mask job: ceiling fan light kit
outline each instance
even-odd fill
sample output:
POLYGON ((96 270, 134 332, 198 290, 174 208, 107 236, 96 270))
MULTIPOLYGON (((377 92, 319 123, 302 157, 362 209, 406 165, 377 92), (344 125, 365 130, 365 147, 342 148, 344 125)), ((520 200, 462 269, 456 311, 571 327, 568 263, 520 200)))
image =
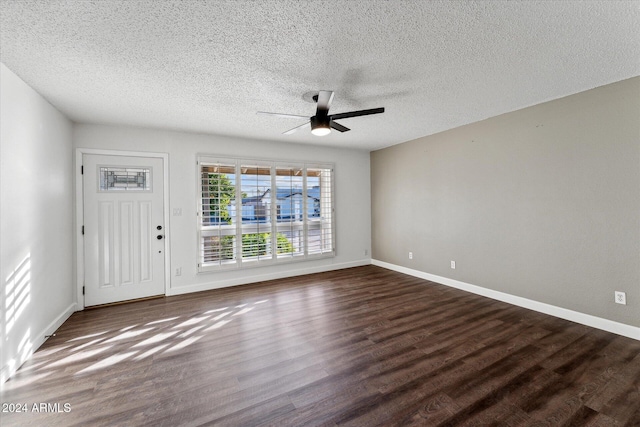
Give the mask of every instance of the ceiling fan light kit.
POLYGON ((312 129, 311 133, 316 136, 323 136, 327 135, 331 132, 330 128, 326 127, 318 127, 314 129, 312 129))
MULTIPOLYGON (((322 90, 311 98, 317 103, 316 115, 308 118, 308 122, 291 129, 284 132, 284 134, 291 134, 297 131, 297 130, 310 124, 312 134, 318 136, 324 136, 329 134, 333 128, 340 132, 345 132, 351 130, 334 121, 334 119, 343 119, 360 116, 383 113, 385 108, 378 108, 341 113, 333 115, 329 115, 329 109, 335 92, 322 90)), ((260 114, 273 115, 288 118, 306 118, 306 116, 288 114, 265 112, 257 112, 260 114)))
POLYGON ((311 129, 311 133, 316 136, 323 136, 328 135, 331 131, 331 129, 328 121, 324 122, 320 121, 315 117, 310 118, 311 129))

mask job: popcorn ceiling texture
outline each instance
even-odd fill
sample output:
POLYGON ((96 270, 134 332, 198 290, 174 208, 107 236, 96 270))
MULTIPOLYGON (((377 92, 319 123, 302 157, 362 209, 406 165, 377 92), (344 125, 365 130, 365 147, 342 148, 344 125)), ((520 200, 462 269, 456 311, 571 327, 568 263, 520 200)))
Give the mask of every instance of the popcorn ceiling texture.
POLYGON ((291 0, 273 1, 1 1, 0 6, 0 60, 67 116, 77 122, 134 125, 300 143, 331 145, 373 150, 421 137, 640 74, 640 2, 636 1, 306 1, 291 0), (347 119, 341 122, 353 131, 319 138, 305 131, 283 136, 284 131, 302 123, 296 120, 256 115, 256 110, 311 115, 316 107, 303 98, 303 94, 319 89, 336 91, 331 113, 385 106, 385 114, 347 119))

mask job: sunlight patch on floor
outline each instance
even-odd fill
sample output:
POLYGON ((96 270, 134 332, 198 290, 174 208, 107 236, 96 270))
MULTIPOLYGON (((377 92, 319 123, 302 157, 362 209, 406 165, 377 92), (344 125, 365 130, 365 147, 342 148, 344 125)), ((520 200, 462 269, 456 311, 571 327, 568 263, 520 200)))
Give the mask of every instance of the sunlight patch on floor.
POLYGON ((166 352, 170 352, 184 348, 192 344, 198 340, 202 338, 202 336, 197 336, 186 339, 182 342, 175 345, 167 350, 166 351, 166 352))
POLYGON ((92 365, 77 372, 79 374, 88 372, 112 366, 135 354, 137 352, 127 352, 129 353, 119 354, 113 355, 92 365))
POLYGON ((203 317, 195 317, 187 320, 177 325, 173 326, 174 330, 176 328, 181 328, 186 326, 190 326, 203 321, 210 317, 209 316, 205 316, 203 317))
POLYGON ((104 332, 100 332, 92 334, 86 335, 79 337, 74 338, 67 341, 68 342, 72 342, 95 337, 106 334, 106 333, 110 331, 102 331, 104 332))
POLYGON ((135 331, 128 331, 107 340, 104 342, 113 342, 125 339, 127 339, 135 337, 144 333, 152 330, 154 328, 145 328, 147 329, 142 329, 135 331))
POLYGON ((51 375, 54 372, 44 372, 46 373, 27 375, 23 377, 19 375, 12 377, 9 381, 4 384, 5 390, 15 390, 33 383, 36 383, 41 380, 51 375))
POLYGON ((176 317, 165 318, 167 319, 162 319, 150 322, 145 324, 145 326, 151 325, 155 325, 157 324, 166 322, 174 320, 179 318, 179 316, 174 316, 176 317))
POLYGON ((201 326, 197 326, 183 333, 178 336, 180 338, 185 338, 190 335, 205 327, 207 325, 199 325, 201 326))
POLYGON ((227 307, 217 309, 209 310, 203 313, 204 314, 209 314, 221 311, 227 310, 229 308, 227 307))
POLYGON ((135 361, 139 361, 152 355, 169 346, 171 344, 163 344, 155 347, 141 354, 134 358, 135 361))
POLYGON ((51 363, 48 367, 55 367, 80 361, 91 357, 97 354, 107 350, 113 346, 111 345, 95 349, 72 354, 58 361, 51 363))
POLYGON ((51 362, 47 361, 35 362, 30 361, 28 364, 24 365, 20 368, 20 372, 25 373, 29 372, 30 371, 37 371, 39 367, 40 368, 45 367, 51 362))
POLYGON ((255 307, 246 307, 236 313, 235 313, 231 316, 236 316, 244 314, 251 311, 255 307))
POLYGON ((219 321, 213 325, 205 329, 204 328, 204 332, 212 331, 213 330, 218 329, 223 326, 232 321, 232 319, 227 319, 229 320, 223 320, 219 321))
POLYGON ((216 321, 221 319, 226 316, 232 313, 231 311, 227 311, 229 312, 222 313, 212 319, 212 320, 216 321))
MULTIPOLYGON (((207 333, 220 329, 239 317, 252 311, 257 305, 267 303, 268 299, 255 302, 239 304, 231 308, 227 306, 209 310, 189 316, 174 316, 138 324, 130 325, 117 330, 103 330, 99 332, 87 334, 67 340, 68 344, 43 350, 38 357, 48 359, 25 369, 25 373, 31 370, 29 377, 20 383, 34 383, 53 374, 59 369, 61 373, 69 369, 69 365, 78 364, 76 375, 93 372, 103 369, 113 369, 118 364, 127 360, 136 362, 163 354, 172 353, 192 345, 204 337, 207 333), (111 355, 106 355, 102 360, 99 354, 111 349, 111 355), (61 360, 54 360, 62 356, 61 360), (38 374, 34 373, 37 367, 38 374)), ((28 332, 21 344, 22 352, 31 350, 28 332)))
POLYGON ((103 338, 96 339, 88 342, 72 349, 69 351, 77 351, 87 347, 93 346, 105 340, 104 336, 103 338))
POLYGON ((154 336, 147 339, 136 344, 131 348, 133 348, 150 345, 155 344, 164 340, 174 335, 179 333, 179 331, 170 331, 172 332, 161 333, 154 335, 154 336))

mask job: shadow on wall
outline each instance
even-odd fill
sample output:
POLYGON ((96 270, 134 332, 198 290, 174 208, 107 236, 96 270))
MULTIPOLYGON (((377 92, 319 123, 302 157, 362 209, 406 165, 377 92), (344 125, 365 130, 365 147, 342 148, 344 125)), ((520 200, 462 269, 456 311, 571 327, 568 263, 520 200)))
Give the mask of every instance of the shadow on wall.
MULTIPOLYGON (((15 342, 13 336, 17 333, 13 329, 19 319, 31 301, 31 258, 29 253, 17 266, 6 279, 4 284, 5 294, 4 314, 5 332, 3 347, 10 342, 15 342)), ((0 382, 6 381, 8 376, 13 372, 25 361, 29 358, 33 351, 33 344, 31 340, 31 330, 29 327, 23 336, 19 339, 16 354, 7 361, 7 371, 3 373, 3 378, 0 378, 0 382)))

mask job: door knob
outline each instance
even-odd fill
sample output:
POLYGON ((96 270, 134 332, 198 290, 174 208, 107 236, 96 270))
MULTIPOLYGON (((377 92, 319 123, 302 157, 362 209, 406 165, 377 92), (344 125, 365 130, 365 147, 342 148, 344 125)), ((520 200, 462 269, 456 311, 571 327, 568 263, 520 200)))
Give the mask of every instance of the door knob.
POLYGON ((162 230, 162 226, 160 225, 158 225, 157 228, 157 230, 162 230))
POLYGON ((159 240, 163 239, 163 235, 157 235, 157 239, 159 240))

